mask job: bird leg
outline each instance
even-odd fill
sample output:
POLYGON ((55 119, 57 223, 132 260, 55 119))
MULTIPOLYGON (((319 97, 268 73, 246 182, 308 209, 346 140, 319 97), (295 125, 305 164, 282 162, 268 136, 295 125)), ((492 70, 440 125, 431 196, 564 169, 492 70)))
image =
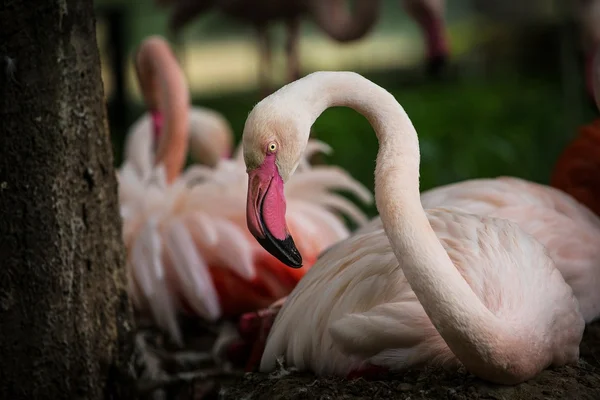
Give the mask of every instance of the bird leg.
POLYGON ((287 56, 288 78, 288 83, 296 80, 300 78, 299 55, 299 45, 300 23, 300 19, 297 17, 286 20, 287 35, 286 50, 287 56))
POLYGON ((261 24, 256 26, 258 39, 259 51, 259 56, 260 60, 259 65, 259 88, 262 97, 266 97, 272 92, 270 80, 272 65, 272 55, 271 42, 268 30, 266 26, 261 24))
POLYGON ((444 18, 444 0, 438 0, 424 1, 416 0, 404 0, 403 4, 406 11, 419 25, 425 37, 426 54, 427 64, 427 73, 432 76, 436 77, 440 75, 446 64, 449 56, 449 46, 444 18))
POLYGON ((227 350, 227 358, 233 362, 242 363, 245 361, 245 370, 248 372, 256 370, 263 354, 269 332, 281 307, 284 302, 278 302, 268 308, 249 313, 242 315, 238 324, 238 329, 241 339, 230 344, 227 350))

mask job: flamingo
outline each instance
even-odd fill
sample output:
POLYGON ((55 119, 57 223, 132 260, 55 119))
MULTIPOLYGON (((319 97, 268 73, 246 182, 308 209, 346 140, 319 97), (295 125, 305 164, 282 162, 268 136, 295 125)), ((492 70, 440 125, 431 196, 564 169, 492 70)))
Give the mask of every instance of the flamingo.
MULTIPOLYGON (((422 192, 421 201, 424 208, 447 207, 457 207, 468 213, 507 219, 518 224, 521 228, 543 244, 567 283, 571 286, 579 303, 580 311, 586 323, 592 323, 600 317, 600 235, 600 220, 594 209, 588 209, 584 203, 580 203, 566 192, 543 185, 512 177, 502 177, 494 179, 477 179, 443 186, 422 192)), ((262 354, 267 336, 278 313, 286 300, 285 297, 262 310, 245 314, 241 317, 238 328, 246 346, 251 346, 254 356, 249 359, 246 369, 253 370, 258 362, 256 354, 262 354)), ((377 217, 353 233, 359 235, 383 229, 382 219, 377 217)), ((595 205, 595 197, 590 196, 597 186, 587 185, 577 192, 595 205)), ((335 245, 325 251, 333 249, 335 245)))
POLYGON ((397 371, 422 364, 455 366, 461 364, 478 377, 500 384, 516 384, 530 379, 547 367, 577 362, 585 323, 572 290, 548 256, 543 245, 508 220, 470 214, 454 208, 423 209, 419 195, 419 146, 417 134, 407 114, 390 93, 355 72, 316 72, 285 86, 256 105, 247 119, 243 136, 244 159, 248 170, 247 222, 250 231, 269 251, 293 269, 303 264, 286 224, 284 188, 299 164, 313 121, 329 106, 348 106, 366 116, 373 126, 380 143, 375 174, 375 198, 384 228, 353 235, 326 251, 292 291, 275 319, 259 366, 262 371, 273 371, 278 357, 284 356, 287 363, 301 370, 310 369, 320 375, 344 375, 373 366, 397 371))
POLYGON ((332 166, 312 167, 307 160, 313 153, 331 151, 323 142, 312 141, 300 161, 299 172, 284 193, 290 198, 288 211, 291 217, 291 228, 297 235, 297 245, 307 262, 303 269, 291 270, 257 244, 245 227, 244 207, 247 181, 241 150, 231 159, 222 159, 213 167, 194 165, 182 172, 188 141, 188 119, 189 98, 184 78, 165 41, 154 36, 143 42, 138 53, 140 81, 148 104, 158 104, 150 110, 159 110, 164 120, 155 157, 147 173, 139 174, 128 159, 119 171, 119 193, 123 223, 123 236, 128 255, 129 293, 135 307, 143 313, 151 315, 159 327, 168 332, 175 342, 181 344, 183 339, 176 318, 178 313, 187 313, 212 321, 268 306, 274 301, 288 294, 323 249, 348 236, 349 231, 340 217, 345 216, 360 225, 366 221, 366 217, 354 203, 337 194, 333 190, 347 191, 366 203, 372 201, 370 192, 340 168, 332 166))
MULTIPOLYGON (((595 177, 599 164, 598 150, 600 146, 600 119, 580 129, 580 135, 568 146, 560 157, 553 171, 550 187, 516 178, 502 177, 495 179, 479 179, 446 185, 423 192, 421 196, 421 202, 425 208, 444 206, 458 207, 467 212, 481 215, 505 218, 514 222, 547 247, 550 256, 579 301, 580 309, 586 323, 595 322, 600 316, 600 238, 600 206, 597 200, 600 195, 595 177)), ((263 351, 267 336, 277 314, 285 302, 283 298, 261 311, 244 314, 240 320, 238 328, 247 346, 253 347, 253 356, 247 364, 247 370, 253 370, 259 362, 259 356, 263 351)), ((596 106, 600 112, 600 51, 596 54, 594 82, 596 106)), ((377 217, 354 233, 357 235, 384 228, 381 219, 377 217)))
POLYGON ((231 127, 226 119, 219 113, 208 108, 183 106, 184 102, 189 102, 189 90, 181 84, 184 74, 169 46, 168 42, 163 38, 156 35, 148 38, 140 44, 135 57, 136 74, 142 93, 144 101, 149 111, 145 113, 132 124, 126 136, 124 150, 124 157, 125 161, 122 169, 137 173, 144 179, 148 179, 151 174, 156 147, 166 127, 164 123, 164 117, 161 111, 160 96, 156 94, 158 82, 148 79, 156 74, 154 70, 156 63, 164 63, 164 69, 173 71, 173 76, 166 86, 161 88, 164 92, 163 97, 172 96, 181 108, 182 115, 188 115, 190 119, 184 123, 189 129, 189 149, 194 159, 198 162, 206 165, 213 166, 222 158, 230 157, 232 150, 233 136, 231 127))
MULTIPOLYGON (((287 36, 286 42, 287 70, 286 78, 289 83, 300 77, 299 55, 300 19, 304 14, 310 16, 321 30, 334 40, 344 43, 360 39, 367 35, 378 20, 380 5, 380 0, 358 1, 352 17, 345 8, 345 0, 316 0, 270 1, 265 0, 243 1, 215 0, 211 1, 189 0, 156 0, 159 5, 172 7, 169 25, 174 32, 178 32, 192 20, 212 9, 217 9, 227 15, 254 26, 257 32, 260 56, 259 81, 262 92, 266 94, 270 92, 268 80, 272 62, 272 41, 268 31, 269 25, 278 20, 284 20, 287 36)), ((434 76, 438 75, 447 63, 449 52, 449 45, 445 23, 445 0, 400 0, 406 13, 417 22, 423 33, 425 40, 427 69, 428 73, 434 76)))
POLYGON ((192 20, 212 9, 216 9, 228 16, 251 25, 256 29, 261 60, 259 71, 259 82, 262 92, 267 95, 270 91, 268 80, 268 74, 271 68, 272 42, 268 29, 271 24, 279 19, 284 21, 287 35, 286 50, 288 65, 287 77, 291 81, 300 77, 298 46, 300 30, 300 20, 303 15, 310 15, 320 29, 333 39, 343 43, 357 40, 365 36, 372 28, 378 19, 380 4, 380 0, 359 0, 356 5, 356 9, 352 17, 344 7, 344 0, 304 0, 284 1, 258 0, 248 1, 214 0, 155 0, 159 6, 172 6, 172 11, 169 23, 171 30, 177 32, 192 20))
MULTIPOLYGON (((125 158, 139 174, 146 174, 151 170, 154 151, 162 134, 166 128, 161 110, 161 103, 160 90, 156 87, 159 83, 149 78, 155 75, 154 69, 156 63, 160 62, 164 63, 166 68, 174 71, 172 80, 178 79, 179 85, 169 82, 167 87, 160 88, 164 91, 176 91, 173 95, 177 101, 189 103, 189 91, 180 82, 185 81, 184 74, 169 46, 168 42, 159 36, 150 36, 139 46, 135 59, 136 75, 142 92, 143 98, 149 111, 145 113, 132 124, 126 137, 124 153, 125 158)), ((196 161, 211 166, 215 166, 219 159, 230 156, 233 143, 233 136, 231 127, 227 120, 218 112, 204 107, 192 107, 186 105, 184 112, 190 117, 186 124, 189 128, 189 148, 196 161)))

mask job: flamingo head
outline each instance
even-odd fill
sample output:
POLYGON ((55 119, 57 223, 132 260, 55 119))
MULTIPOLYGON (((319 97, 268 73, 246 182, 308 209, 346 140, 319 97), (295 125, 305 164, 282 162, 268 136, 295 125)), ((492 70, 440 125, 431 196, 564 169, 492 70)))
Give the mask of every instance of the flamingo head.
POLYGON ((290 115, 281 114, 281 109, 271 95, 259 103, 250 114, 246 122, 242 142, 244 158, 248 175, 247 212, 247 224, 249 230, 263 248, 283 263, 293 268, 301 268, 302 258, 287 227, 285 218, 286 206, 284 184, 297 167, 302 156, 310 131, 310 124, 306 128, 306 134, 297 128, 303 123, 301 119, 289 119, 290 115))

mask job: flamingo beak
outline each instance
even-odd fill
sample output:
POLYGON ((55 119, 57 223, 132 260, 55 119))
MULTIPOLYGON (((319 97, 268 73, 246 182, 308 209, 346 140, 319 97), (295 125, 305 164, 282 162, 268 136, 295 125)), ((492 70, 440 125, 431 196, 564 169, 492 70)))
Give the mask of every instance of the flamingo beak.
POLYGON ((302 268, 302 257, 297 248, 292 237, 288 231, 285 220, 285 214, 286 206, 283 181, 277 170, 274 160, 274 156, 269 155, 261 166, 249 172, 247 204, 247 225, 249 230, 263 248, 280 261, 290 267, 295 268, 302 268))

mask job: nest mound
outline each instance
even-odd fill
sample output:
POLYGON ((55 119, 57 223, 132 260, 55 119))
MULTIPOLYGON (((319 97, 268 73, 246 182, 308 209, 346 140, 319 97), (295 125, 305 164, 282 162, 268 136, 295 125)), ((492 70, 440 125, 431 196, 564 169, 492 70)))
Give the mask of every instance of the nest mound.
POLYGON ((534 379, 516 386, 504 386, 488 384, 463 371, 448 371, 437 368, 429 368, 412 371, 399 375, 391 375, 384 380, 372 381, 361 379, 350 381, 338 378, 319 378, 309 374, 296 372, 282 368, 270 374, 250 373, 235 381, 224 384, 221 388, 219 398, 225 400, 284 400, 337 399, 342 400, 443 399, 469 400, 474 399, 519 400, 581 399, 590 400, 600 400, 600 322, 587 327, 581 346, 581 359, 578 365, 546 370, 534 379))

